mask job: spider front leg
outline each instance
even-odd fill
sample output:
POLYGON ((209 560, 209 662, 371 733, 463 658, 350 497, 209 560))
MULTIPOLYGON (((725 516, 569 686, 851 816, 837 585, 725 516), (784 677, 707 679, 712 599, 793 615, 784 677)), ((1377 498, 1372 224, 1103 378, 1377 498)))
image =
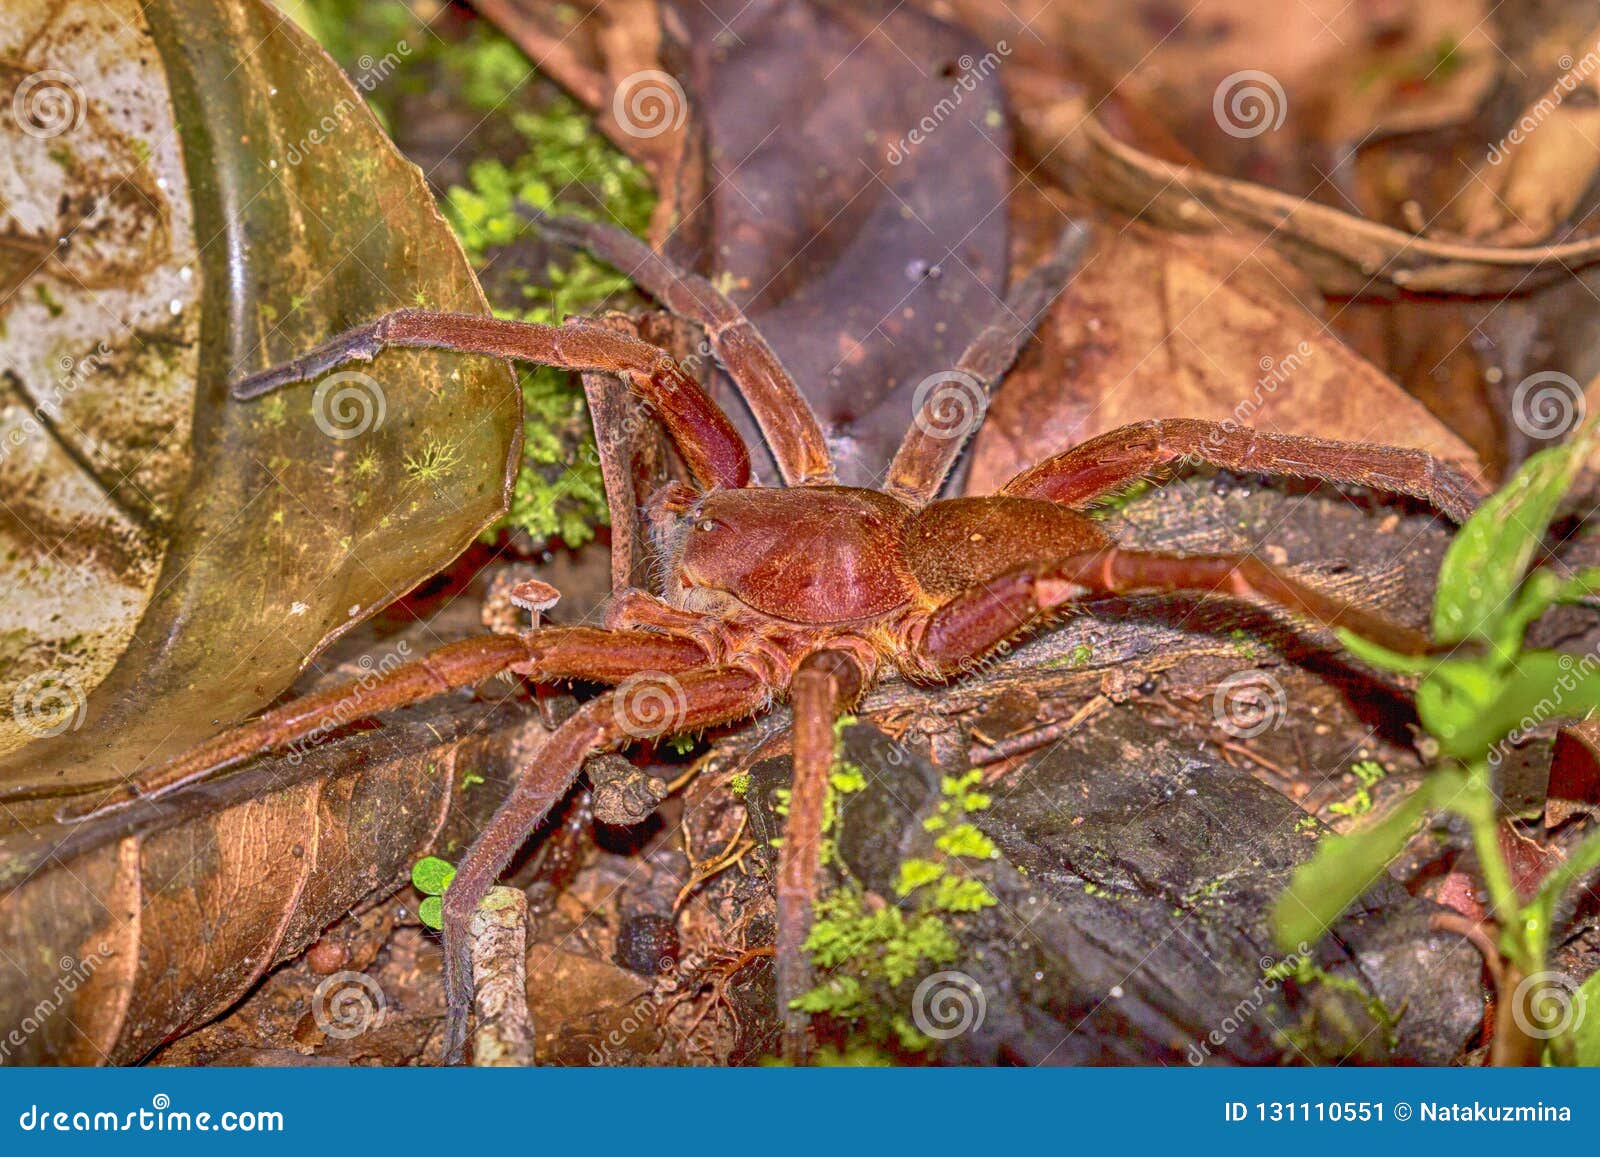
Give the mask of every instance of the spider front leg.
POLYGON ((668 431, 700 488, 742 488, 750 478, 748 450, 725 415, 667 353, 637 338, 600 325, 579 321, 560 326, 515 322, 490 317, 403 308, 345 332, 302 356, 239 381, 230 389, 235 399, 248 400, 295 382, 313 380, 353 360, 370 361, 388 347, 429 348, 512 359, 577 371, 599 371, 620 375, 646 402, 668 431))
POLYGON ((655 633, 614 631, 580 627, 551 627, 519 636, 489 635, 454 642, 366 681, 342 684, 290 702, 248 722, 227 730, 87 803, 62 808, 57 817, 64 821, 78 820, 120 807, 139 799, 163 796, 226 768, 313 735, 329 733, 359 719, 476 684, 502 671, 512 671, 537 682, 578 678, 598 682, 619 682, 639 670, 675 672, 702 666, 709 660, 705 649, 687 637, 655 633))
POLYGON ((591 253, 620 270, 670 312, 697 324, 703 331, 711 351, 730 376, 753 416, 787 486, 828 484, 835 481, 834 469, 820 425, 812 408, 776 354, 745 314, 707 279, 680 268, 632 234, 609 225, 575 218, 549 216, 533 210, 530 214, 547 234, 591 253))
POLYGON ((1481 488, 1455 467, 1421 450, 1345 442, 1257 431, 1232 423, 1190 419, 1155 419, 1112 430, 1020 473, 999 490, 1001 495, 1047 500, 1076 508, 1167 467, 1187 459, 1238 472, 1263 473, 1370 487, 1427 501, 1458 524, 1465 521, 1483 495, 1481 488))
POLYGON ((472 999, 472 972, 468 931, 473 911, 528 836, 572 786, 587 757, 624 747, 630 742, 695 731, 754 715, 766 704, 773 690, 754 674, 739 668, 714 666, 673 676, 652 672, 640 674, 620 688, 589 701, 550 735, 533 763, 522 771, 511 793, 469 849, 442 900, 447 1020, 445 1051, 447 1063, 462 1062, 472 999))
POLYGON ((922 407, 898 448, 883 489, 913 507, 921 507, 937 495, 970 436, 980 424, 991 392, 1032 336, 1037 323, 1070 281, 1089 239, 1089 230, 1074 222, 1063 234, 1053 254, 1025 277, 998 306, 987 324, 965 349, 952 372, 943 379, 929 379, 936 385, 926 398, 918 399, 922 407), (958 418, 954 423, 945 419, 946 408, 958 418))
POLYGON ((810 654, 800 665, 791 683, 791 702, 794 720, 791 795, 777 875, 776 973, 780 1012, 784 1019, 784 1057, 797 1064, 806 1058, 808 1017, 790 1004, 811 988, 811 971, 804 951, 817 895, 820 850, 826 795, 833 762, 835 723, 862 692, 864 675, 856 661, 843 651, 825 650, 810 654))
POLYGON ((1430 639, 1421 632, 1331 596, 1284 575, 1252 555, 1185 555, 1106 548, 1012 571, 958 594, 931 612, 913 650, 912 677, 949 678, 1007 638, 1037 621, 1041 616, 1074 601, 1094 596, 1191 591, 1280 606, 1328 627, 1340 627, 1402 654, 1424 655, 1436 650, 1430 639))

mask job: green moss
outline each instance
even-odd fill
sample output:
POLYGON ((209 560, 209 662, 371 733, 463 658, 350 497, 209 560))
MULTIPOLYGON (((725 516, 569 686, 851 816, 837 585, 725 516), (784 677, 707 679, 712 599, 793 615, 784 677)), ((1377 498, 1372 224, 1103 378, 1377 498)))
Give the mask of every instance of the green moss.
POLYGON ((807 1012, 824 1012, 844 1020, 866 1019, 883 1005, 870 992, 872 981, 884 981, 891 989, 926 971, 928 966, 950 964, 959 956, 959 946, 941 918, 931 913, 908 914, 899 907, 870 905, 860 886, 852 883, 819 899, 811 932, 805 946, 815 966, 832 974, 816 988, 796 1000, 793 1006, 807 1012))
POLYGON ((730 790, 737 796, 744 797, 748 792, 751 781, 751 775, 747 772, 739 772, 732 777, 729 784, 730 790))
POLYGON ((935 842, 937 847, 948 855, 983 860, 998 858, 998 850, 991 840, 972 824, 963 822, 939 836, 935 842))
MULTIPOLYGON (((933 1043, 902 1015, 891 1010, 906 1007, 907 993, 894 991, 959 958, 960 946, 946 918, 978 912, 998 902, 982 881, 963 876, 958 869, 963 856, 988 861, 998 850, 964 817, 992 806, 990 797, 976 789, 982 774, 974 771, 960 777, 943 777, 938 819, 947 830, 937 841, 941 859, 909 858, 900 863, 894 890, 902 903, 889 905, 852 878, 818 898, 805 948, 822 981, 793 1002, 794 1009, 842 1021, 848 1031, 847 1049, 865 1044, 894 1047, 906 1053, 922 1051, 933 1043)), ((839 797, 866 788, 866 774, 836 753, 829 784, 823 830, 823 862, 831 862, 839 797)), ((843 720, 835 735, 855 721, 843 720)))
POLYGON ((1342 1059, 1350 1052, 1355 1052, 1374 1030, 1381 1032, 1387 1050, 1391 1052, 1398 1046, 1398 1021, 1404 1010, 1394 1011, 1356 979, 1330 974, 1303 956, 1296 958, 1293 964, 1282 962, 1263 971, 1266 978, 1281 980, 1291 975, 1302 986, 1318 984, 1352 999, 1368 1022, 1364 1024, 1350 1021, 1339 1001, 1321 1001, 1308 1010, 1298 1025, 1283 1031, 1280 1036, 1307 1056, 1314 1058, 1329 1056, 1342 1059))
POLYGON ((1373 804, 1370 789, 1385 777, 1386 771, 1380 764, 1371 760, 1364 760, 1353 765, 1352 770, 1361 784, 1356 793, 1346 800, 1329 804, 1329 811, 1335 814, 1353 818, 1367 814, 1372 810, 1373 804))
POLYGON ((954 913, 972 913, 997 904, 997 900, 983 883, 978 880, 947 875, 939 880, 934 900, 935 906, 943 911, 954 913))
POLYGON ((934 861, 912 858, 901 863, 899 867, 899 877, 895 886, 897 896, 904 898, 919 888, 939 880, 944 874, 945 869, 942 864, 934 861))
POLYGON ((1122 490, 1098 500, 1090 513, 1093 518, 1104 518, 1119 513, 1133 502, 1153 488, 1153 484, 1147 480, 1140 480, 1122 490))

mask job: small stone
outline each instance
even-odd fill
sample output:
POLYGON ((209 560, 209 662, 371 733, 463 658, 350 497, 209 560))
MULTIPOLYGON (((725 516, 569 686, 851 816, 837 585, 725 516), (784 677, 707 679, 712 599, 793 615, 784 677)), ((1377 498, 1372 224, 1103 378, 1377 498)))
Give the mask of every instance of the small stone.
POLYGON ((330 975, 345 968, 349 958, 347 946, 342 940, 334 937, 323 937, 314 943, 306 952, 307 965, 313 973, 323 976, 330 975))
POLYGON ((679 939, 677 930, 671 918, 655 914, 647 913, 628 918, 623 923, 617 937, 616 960, 619 965, 642 975, 653 976, 668 972, 675 966, 679 955, 679 939))

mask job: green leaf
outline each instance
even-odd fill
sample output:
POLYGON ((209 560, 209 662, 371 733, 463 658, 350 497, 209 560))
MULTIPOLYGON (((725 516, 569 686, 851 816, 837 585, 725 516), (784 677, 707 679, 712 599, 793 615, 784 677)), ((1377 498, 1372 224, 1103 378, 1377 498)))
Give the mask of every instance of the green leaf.
POLYGON ((1600 972, 1596 972, 1581 985, 1574 998, 1576 1021, 1571 1031, 1571 1039, 1574 1047, 1572 1061, 1575 1065, 1587 1067, 1600 1066, 1600 972))
POLYGON ((1547 570, 1536 570, 1527 577, 1501 627, 1498 645, 1504 654, 1511 654, 1520 649, 1526 629, 1554 604, 1575 602, 1600 592, 1600 568, 1586 568, 1571 577, 1564 577, 1547 570))
POLYGON ((428 896, 441 896, 445 891, 456 874, 456 869, 448 862, 437 857, 430 856, 419 859, 413 867, 411 877, 413 885, 418 891, 428 896))
POLYGON ((1586 457, 1594 448, 1600 427, 1589 421, 1566 443, 1531 456, 1503 488, 1487 499, 1455 536, 1441 568, 1433 618, 1433 635, 1438 641, 1449 643, 1475 637, 1500 645, 1516 602, 1514 598, 1562 498, 1586 457))
POLYGON ((442 899, 438 896, 429 895, 425 898, 418 907, 418 916, 423 924, 436 930, 442 930, 442 899))
POLYGON ((1357 658, 1375 668, 1403 674, 1422 676, 1431 672, 1439 663, 1436 657, 1400 654, 1355 634, 1345 628, 1337 628, 1336 633, 1346 649, 1357 658))
POLYGON ((1321 841, 1313 857, 1296 869, 1289 885, 1273 907, 1272 926, 1280 950, 1290 952, 1302 943, 1314 943, 1360 895, 1381 878, 1389 862, 1399 854, 1436 801, 1459 789, 1461 777, 1455 772, 1441 772, 1379 820, 1343 836, 1330 836, 1321 841))
POLYGON ((1511 733, 1529 731, 1548 720, 1579 718, 1600 707, 1600 662, 1593 656, 1540 650, 1521 652, 1501 671, 1487 671, 1479 664, 1464 662, 1445 664, 1418 689, 1418 710, 1424 724, 1439 742, 1442 753, 1468 762, 1482 757, 1511 733))

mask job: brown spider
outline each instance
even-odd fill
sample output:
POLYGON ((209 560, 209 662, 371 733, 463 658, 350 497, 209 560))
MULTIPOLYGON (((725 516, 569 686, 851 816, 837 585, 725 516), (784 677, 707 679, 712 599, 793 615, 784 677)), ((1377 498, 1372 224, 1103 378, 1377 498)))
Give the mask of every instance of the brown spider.
MULTIPOLYGON (((626 272, 665 307, 699 325, 760 426, 787 487, 752 487, 748 450, 725 415, 668 354, 630 334, 584 319, 554 327, 407 308, 351 330, 293 361, 238 382, 232 394, 247 400, 394 346, 428 347, 619 375, 665 426, 693 480, 663 486, 645 506, 666 585, 660 597, 637 588, 614 591, 602 628, 549 626, 451 643, 372 682, 315 693, 221 733, 101 802, 96 811, 167 791, 316 731, 328 717, 383 712, 510 670, 537 684, 572 679, 613 685, 558 726, 466 855, 443 901, 449 1060, 463 1056, 472 988, 466 929, 473 909, 527 837, 571 787, 589 758, 643 741, 755 717, 787 694, 794 714, 792 800, 778 871, 776 961, 787 1052, 803 1052, 806 1024, 788 1005, 810 982, 803 948, 814 898, 823 801, 837 717, 889 672, 922 682, 950 680, 1004 641, 1082 599, 1142 591, 1194 591, 1269 601, 1323 624, 1341 624, 1399 651, 1424 653, 1428 638, 1285 577, 1253 556, 1190 556, 1122 549, 1080 509, 1108 493, 1187 458, 1225 469, 1365 485, 1425 500, 1459 522, 1478 497, 1469 479, 1423 452, 1265 433, 1199 420, 1151 420, 1104 434, 1023 472, 992 496, 935 500, 969 434, 921 415, 904 438, 881 491, 839 486, 819 424, 805 399, 750 321, 705 279, 682 272, 632 236, 604 225, 545 222, 626 272)), ((1022 282, 958 363, 956 379, 986 393, 1003 374, 1070 273, 1081 236, 1070 234, 1054 256, 1022 282)), ((981 411, 982 394, 964 400, 981 411)))

